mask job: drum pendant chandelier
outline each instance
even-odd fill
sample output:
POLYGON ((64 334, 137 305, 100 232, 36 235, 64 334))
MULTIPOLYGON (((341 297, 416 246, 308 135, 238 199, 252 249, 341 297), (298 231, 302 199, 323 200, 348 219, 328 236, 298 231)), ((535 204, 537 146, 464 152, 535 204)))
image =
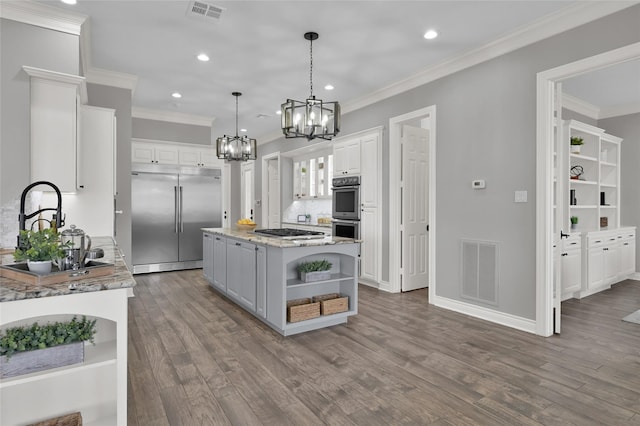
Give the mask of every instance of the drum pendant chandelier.
POLYGON ((324 102, 313 95, 313 41, 319 38, 318 33, 312 32, 308 32, 304 34, 304 38, 310 41, 310 97, 303 102, 290 99, 281 105, 281 124, 282 130, 286 138, 298 138, 302 137, 312 140, 316 138, 330 140, 340 132, 340 106, 338 102, 324 102))
POLYGON ((256 160, 256 139, 249 138, 248 136, 238 136, 238 97, 242 95, 240 92, 232 92, 232 95, 236 97, 236 131, 235 136, 225 136, 217 138, 216 146, 217 158, 229 161, 239 161, 256 160))

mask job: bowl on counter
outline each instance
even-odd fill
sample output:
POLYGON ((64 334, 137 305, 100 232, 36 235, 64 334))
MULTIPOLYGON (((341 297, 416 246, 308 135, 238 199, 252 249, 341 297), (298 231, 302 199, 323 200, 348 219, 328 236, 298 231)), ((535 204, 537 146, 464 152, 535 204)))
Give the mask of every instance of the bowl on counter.
POLYGON ((255 229, 257 225, 258 224, 240 224, 236 223, 236 225, 235 225, 238 230, 249 231, 251 231, 255 229))

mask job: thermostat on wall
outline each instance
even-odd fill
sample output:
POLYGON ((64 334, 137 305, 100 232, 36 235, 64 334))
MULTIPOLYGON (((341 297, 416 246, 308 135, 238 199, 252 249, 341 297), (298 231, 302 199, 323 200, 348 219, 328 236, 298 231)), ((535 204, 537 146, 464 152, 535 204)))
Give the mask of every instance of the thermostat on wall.
POLYGON ((479 180, 476 180, 472 181, 472 188, 475 189, 484 189, 486 186, 484 178, 479 180))

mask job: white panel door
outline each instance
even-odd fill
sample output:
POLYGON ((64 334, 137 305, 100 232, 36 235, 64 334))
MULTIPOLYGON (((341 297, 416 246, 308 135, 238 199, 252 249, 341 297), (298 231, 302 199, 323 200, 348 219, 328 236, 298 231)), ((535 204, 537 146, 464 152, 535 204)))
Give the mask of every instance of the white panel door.
POLYGON ((245 218, 254 219, 253 205, 255 197, 254 194, 254 162, 246 163, 241 165, 241 218, 245 218))
POLYGON ((409 291, 428 286, 428 214, 429 210, 428 199, 428 175, 429 130, 406 125, 403 127, 402 144, 402 172, 401 176, 402 202, 402 291, 409 291))
POLYGON ((377 240, 379 237, 376 232, 377 214, 377 208, 362 208, 361 217, 361 252, 360 277, 370 280, 378 283, 379 277, 377 272, 378 266, 377 240))
POLYGON ((360 200, 363 207, 378 207, 378 202, 377 196, 378 192, 378 180, 376 177, 380 172, 378 169, 378 136, 374 135, 361 140, 361 159, 360 164, 362 181, 361 182, 360 200))
POLYGON ((268 197, 267 201, 268 215, 268 224, 266 224, 266 228, 279 228, 281 223, 281 213, 280 206, 281 200, 280 193, 279 158, 269 159, 267 164, 268 174, 268 197))

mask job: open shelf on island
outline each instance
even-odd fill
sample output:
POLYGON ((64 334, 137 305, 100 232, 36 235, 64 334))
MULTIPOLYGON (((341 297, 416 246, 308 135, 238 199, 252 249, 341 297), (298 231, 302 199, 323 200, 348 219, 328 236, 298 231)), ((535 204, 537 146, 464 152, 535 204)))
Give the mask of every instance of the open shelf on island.
POLYGON ((330 278, 326 280, 322 280, 307 282, 302 281, 298 278, 288 279, 287 282, 287 288, 296 287, 303 287, 312 286, 320 284, 330 283, 340 281, 346 279, 353 279, 355 276, 341 273, 335 273, 330 275, 330 278))

